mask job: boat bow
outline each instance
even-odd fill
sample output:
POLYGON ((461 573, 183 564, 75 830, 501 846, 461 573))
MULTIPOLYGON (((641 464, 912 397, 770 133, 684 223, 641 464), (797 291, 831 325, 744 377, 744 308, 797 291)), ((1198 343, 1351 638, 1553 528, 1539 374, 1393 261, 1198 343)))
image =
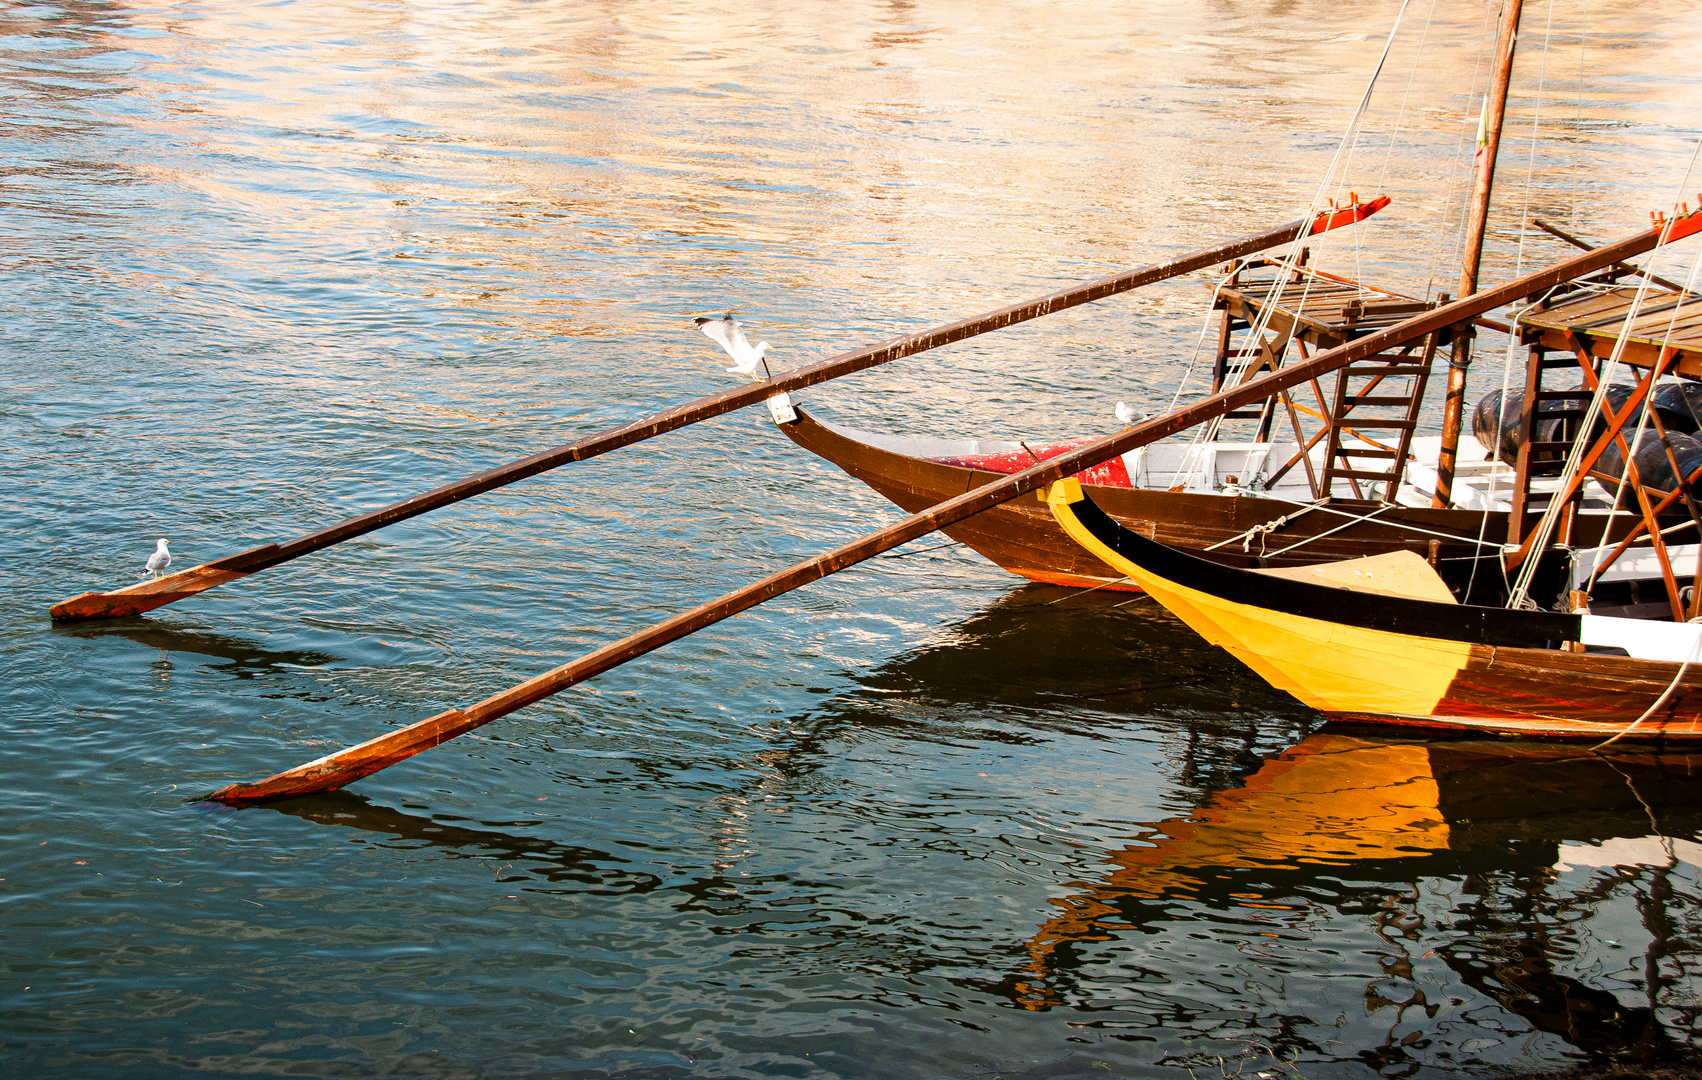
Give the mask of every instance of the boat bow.
POLYGON ((1478 607, 1423 597, 1423 562, 1403 555, 1309 568, 1336 583, 1217 565, 1157 543, 1117 525, 1073 481, 1063 480, 1042 491, 1042 498, 1066 533, 1102 560, 1137 583, 1202 636, 1229 651, 1272 684, 1331 717, 1593 739, 1620 733, 1636 723, 1635 736, 1702 738, 1702 672, 1692 666, 1702 644, 1702 627, 1547 612, 1478 607))

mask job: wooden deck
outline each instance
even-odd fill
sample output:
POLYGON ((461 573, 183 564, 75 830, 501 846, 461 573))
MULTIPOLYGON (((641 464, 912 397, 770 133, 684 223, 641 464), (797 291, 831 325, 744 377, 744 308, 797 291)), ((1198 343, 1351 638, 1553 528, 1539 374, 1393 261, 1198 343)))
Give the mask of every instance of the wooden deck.
POLYGON ((1274 299, 1269 296, 1273 279, 1265 274, 1249 273, 1239 274, 1219 291, 1217 306, 1231 311, 1249 322, 1270 303, 1269 329, 1284 340, 1293 333, 1314 348, 1331 348, 1366 333, 1399 323, 1435 305, 1321 273, 1302 267, 1274 299))
POLYGON ((1702 296, 1652 288, 1646 293, 1636 320, 1627 328, 1625 323, 1638 288, 1628 284, 1566 296, 1549 306, 1528 313, 1519 320, 1526 342, 1552 349, 1587 353, 1600 357, 1610 356, 1620 335, 1629 335, 1622 358, 1629 364, 1646 367, 1654 365, 1664 345, 1678 350, 1669 372, 1702 379, 1702 296))

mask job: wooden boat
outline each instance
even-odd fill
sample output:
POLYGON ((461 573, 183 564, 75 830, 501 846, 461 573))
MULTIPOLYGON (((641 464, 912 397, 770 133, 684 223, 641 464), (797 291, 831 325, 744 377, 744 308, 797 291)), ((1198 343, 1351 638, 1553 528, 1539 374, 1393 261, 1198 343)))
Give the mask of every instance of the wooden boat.
MULTIPOLYGON (((1302 475, 1259 492, 1236 483, 1266 460, 1294 455, 1298 443, 1219 443, 1203 461, 1184 444, 1162 443, 1086 471, 1078 477, 1098 504, 1124 525, 1164 544, 1186 549, 1226 565, 1253 568, 1301 566, 1405 550, 1426 557, 1462 597, 1472 577, 1472 560, 1480 553, 1500 554, 1499 540, 1508 534, 1515 468, 1489 459, 1475 443, 1460 448, 1455 491, 1464 505, 1434 508, 1429 491, 1412 485, 1399 502, 1341 497, 1313 499, 1302 475)), ((921 510, 1083 443, 1085 439, 1048 443, 914 437, 863 432, 823 420, 799 406, 779 428, 797 445, 833 463, 908 513, 921 510)), ((1046 584, 1139 592, 1141 588, 1071 540, 1041 506, 1009 502, 943 531, 1012 574, 1046 584)), ((1594 481, 1584 493, 1580 531, 1595 517, 1600 561, 1637 526, 1631 519, 1607 516, 1614 499, 1594 481)), ((1605 581, 1625 584, 1626 600, 1632 581, 1659 588, 1660 570, 1649 563, 1646 545, 1606 569, 1605 581)), ((1440 437, 1414 439, 1417 458, 1407 471, 1421 483, 1426 463, 1433 479, 1440 437)), ((1474 598, 1498 600, 1501 574, 1479 574, 1474 598)), ((1544 570, 1549 594, 1574 585, 1557 564, 1544 570)), ((1695 545, 1673 545, 1673 561, 1694 560, 1695 545)), ((1663 530, 1683 523, 1684 517, 1670 512, 1661 516, 1663 530)))
POLYGON ((1066 479, 1046 489, 1047 506, 1070 536, 1118 572, 1128 575, 1208 641, 1224 647, 1270 683, 1332 718, 1549 737, 1702 740, 1702 625, 1459 604, 1423 560, 1403 552, 1294 570, 1252 571, 1222 566, 1156 542, 1120 525, 1089 499, 1080 484, 1066 479))
MULTIPOLYGON (((1299 566, 1392 551, 1423 554, 1458 591, 1473 577, 1472 560, 1529 537, 1532 513, 1560 493, 1554 448, 1570 444, 1536 441, 1530 415, 1514 441, 1543 451, 1502 462, 1475 440, 1447 451, 1447 434, 1414 434, 1429 361, 1440 341, 1415 342, 1409 353, 1342 368, 1315 421, 1284 397, 1230 417, 1256 423, 1264 439, 1155 443, 1080 474, 1095 502, 1130 529, 1230 566, 1299 566), (1296 438, 1284 441, 1268 437, 1275 417, 1287 412, 1296 438), (1354 457, 1382 454, 1384 470, 1373 473, 1354 457), (1396 431, 1393 451, 1374 434, 1379 429, 1396 431), (1447 505, 1438 505, 1446 455, 1447 505)), ((1567 369, 1591 387, 1619 336, 1626 336, 1624 362, 1641 376, 1626 408, 1594 440, 1602 446, 1634 426, 1641 401, 1661 387, 1702 376, 1702 296, 1668 290, 1650 290, 1633 318, 1633 289, 1591 281, 1521 316, 1518 324, 1532 355, 1523 393, 1574 438, 1586 394, 1552 389, 1567 369)), ((789 401, 775 417, 785 435, 911 513, 1065 452, 1086 439, 1053 442, 953 439, 870 433, 828 423, 789 401)), ((1560 565, 1546 568, 1542 596, 1552 598, 1593 578, 1607 586, 1598 601, 1633 615, 1673 609, 1692 579, 1699 548, 1692 537, 1672 535, 1691 520, 1669 491, 1650 489, 1654 531, 1615 509, 1615 476, 1586 474, 1566 498, 1574 504, 1562 542, 1583 541, 1571 582, 1560 565), (1632 532, 1662 534, 1663 544, 1618 549, 1632 532)), ((1138 587, 1071 542, 1039 507, 1007 505, 946 531, 1012 574, 1049 584, 1134 590, 1138 587)), ((1263 305, 1274 305, 1274 332, 1325 349, 1377 329, 1406 311, 1392 307, 1364 315, 1365 295, 1348 287, 1267 298, 1255 281, 1224 290, 1226 329, 1256 322, 1263 305)), ((1499 603, 1500 571, 1475 574, 1479 590, 1468 599, 1499 603)), ((1213 386, 1234 381, 1225 359, 1213 386)))
MULTIPOLYGON (((1520 314, 1517 327, 1530 352, 1520 400, 1538 402, 1553 431, 1539 429, 1532 406, 1524 408, 1512 440, 1522 449, 1512 461, 1497 460, 1479 440, 1449 449, 1449 433, 1419 437, 1414 431, 1436 336, 1337 371, 1333 395, 1320 390, 1318 418, 1307 430, 1298 406, 1284 394, 1231 417, 1258 424, 1255 440, 1155 443, 1083 472, 1077 478, 1110 516, 1151 538, 1231 566, 1278 569, 1400 550, 1425 556, 1463 600, 1501 603, 1501 568, 1473 571, 1475 558, 1501 558, 1503 541, 1521 548, 1514 564, 1530 556, 1534 514, 1554 501, 1566 505, 1562 527, 1550 538, 1568 551, 1546 550, 1535 597, 1546 603, 1573 589, 1592 588, 1600 614, 1680 616, 1701 553, 1694 522, 1676 489, 1635 479, 1621 496, 1620 475, 1593 471, 1603 452, 1637 426, 1645 399, 1702 380, 1702 297, 1672 289, 1637 290, 1590 279, 1520 314), (1623 338, 1622 361, 1639 379, 1585 441, 1579 435, 1589 390, 1553 388, 1567 375, 1589 389, 1605 376, 1606 360, 1623 338), (1591 448, 1582 473, 1563 484, 1559 460, 1576 440, 1591 448), (1285 412, 1296 438, 1276 441, 1268 429, 1285 412), (1360 455, 1381 455, 1382 472, 1353 460, 1360 455), (1372 434, 1395 431, 1393 449, 1372 434)), ((1068 451, 1088 440, 1045 442, 951 439, 868 433, 827 423, 788 401, 775 417, 785 435, 911 513, 1068 451)), ((1013 574, 1051 584, 1133 590, 1139 586, 1076 545, 1036 506, 1005 505, 946 531, 1013 574)), ((1277 336, 1332 348, 1401 316, 1403 308, 1372 309, 1356 290, 1289 290, 1273 298, 1245 279, 1224 292, 1224 337, 1257 321, 1268 304, 1277 336)), ((1651 431, 1671 440, 1673 414, 1650 409, 1651 431)), ((1214 388, 1237 377, 1222 358, 1214 388)))

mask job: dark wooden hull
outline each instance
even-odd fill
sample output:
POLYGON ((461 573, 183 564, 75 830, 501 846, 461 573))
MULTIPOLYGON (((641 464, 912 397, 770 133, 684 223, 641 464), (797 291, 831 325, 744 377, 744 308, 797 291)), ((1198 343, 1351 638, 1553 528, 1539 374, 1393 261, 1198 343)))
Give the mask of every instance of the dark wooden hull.
MULTIPOLYGON (((1335 514, 1311 512, 1245 545, 1238 539, 1217 550, 1205 550, 1302 507, 1274 499, 1090 485, 1083 485, 1096 502, 1123 525, 1159 542, 1191 551, 1226 565, 1249 567, 1299 566, 1354 558, 1405 549, 1429 557, 1431 539, 1439 539, 1438 557, 1445 576, 1465 576, 1480 528, 1489 542, 1506 533, 1506 515, 1473 511, 1420 508, 1385 509, 1376 521, 1354 522, 1335 514), (1344 526, 1348 527, 1278 556, 1272 552, 1344 526), (1470 540, 1440 539, 1426 533, 1438 533, 1470 540), (1403 531, 1403 524, 1426 532, 1403 531)), ((1102 586, 1121 577, 1064 534, 1042 501, 1025 499, 1007 503, 943 530, 949 535, 1010 572, 1035 581, 1068 586, 1102 586)), ((903 455, 859 441, 827 427, 798 408, 798 419, 780 428, 793 442, 843 469, 907 512, 916 512, 999 478, 1000 474, 903 455)), ((1330 506, 1345 513, 1362 515, 1381 509, 1378 503, 1338 499, 1330 506)), ((1136 585, 1124 583, 1109 588, 1140 591, 1136 585)))
MULTIPOLYGON (((1377 716, 1381 722, 1462 730, 1492 730, 1541 736, 1597 739, 1620 731, 1665 693, 1678 673, 1679 664, 1617 656, 1543 649, 1512 649, 1475 645, 1429 717, 1377 716)), ((1641 723, 1632 736, 1690 741, 1702 737, 1702 666, 1691 665, 1661 706, 1641 723)), ((1329 714, 1345 720, 1369 719, 1349 710, 1329 714)))

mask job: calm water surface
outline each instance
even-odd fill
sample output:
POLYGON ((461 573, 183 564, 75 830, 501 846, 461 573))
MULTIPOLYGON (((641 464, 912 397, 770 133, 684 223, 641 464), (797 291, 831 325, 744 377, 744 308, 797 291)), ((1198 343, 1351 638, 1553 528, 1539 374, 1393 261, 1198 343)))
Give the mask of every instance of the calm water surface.
MULTIPOLYGON (((170 537, 180 567, 300 533, 462 475, 733 384, 690 317, 734 310, 787 366, 1297 217, 1325 173, 1397 9, 1393 3, 664 5, 15 3, 0 11, 0 459, 6 574, 0 678, 0 1074, 743 1077, 1480 1076, 1693 1046, 1698 1038, 1702 757, 1421 742, 1332 729, 1145 605, 1027 586, 937 537, 787 597, 335 795, 235 813, 191 799, 471 700, 898 516, 882 499, 781 439, 761 413, 739 414, 519 485, 138 619, 53 629, 49 602, 136 579, 156 536, 170 537)), ((1518 229, 1533 214, 1604 240, 1638 228, 1680 189, 1702 111, 1702 17, 1643 4, 1531 2, 1486 279, 1565 252, 1518 229)), ((866 427, 1027 438, 1107 430, 1115 400, 1167 405, 1206 316, 1202 276, 902 362, 804 395, 822 413, 866 427)), ((1395 196, 1389 212, 1318 247, 1323 266, 1422 292, 1452 288, 1451 258, 1488 40, 1481 3, 1414 0, 1341 185, 1395 196)))

